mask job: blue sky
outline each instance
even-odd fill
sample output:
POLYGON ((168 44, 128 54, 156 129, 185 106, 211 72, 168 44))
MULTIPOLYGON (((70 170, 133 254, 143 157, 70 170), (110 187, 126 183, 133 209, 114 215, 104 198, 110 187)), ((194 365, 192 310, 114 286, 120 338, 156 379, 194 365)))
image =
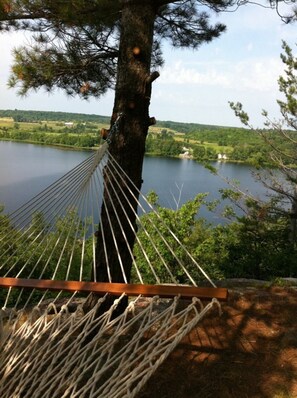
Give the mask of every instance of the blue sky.
MULTIPOLYGON (((163 49, 166 62, 163 68, 159 70, 161 77, 154 82, 150 113, 158 120, 169 120, 230 126, 239 126, 240 124, 229 107, 228 101, 241 101, 254 126, 261 127, 263 122, 262 109, 267 110, 272 118, 279 118, 276 99, 281 97, 278 91, 277 79, 283 72, 283 65, 280 59, 281 41, 285 39, 297 54, 296 25, 284 25, 274 11, 254 5, 247 5, 234 12, 214 16, 213 21, 221 21, 227 25, 227 32, 211 43, 203 45, 198 51, 186 50, 175 50, 164 44, 163 49)), ((110 92, 100 99, 85 101, 78 98, 70 99, 60 91, 49 95, 41 89, 38 93, 31 92, 26 98, 19 98, 16 94, 16 89, 8 89, 6 85, 8 79, 11 62, 11 49, 27 41, 25 35, 4 33, 0 35, 1 60, 0 65, 0 109, 21 109, 92 113, 109 116, 112 112, 113 100, 113 92, 110 92)))

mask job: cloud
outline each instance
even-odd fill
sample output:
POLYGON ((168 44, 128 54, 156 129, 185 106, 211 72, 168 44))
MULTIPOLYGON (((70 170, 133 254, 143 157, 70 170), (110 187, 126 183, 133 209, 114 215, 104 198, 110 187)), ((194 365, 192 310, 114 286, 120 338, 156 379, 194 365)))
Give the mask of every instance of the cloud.
POLYGON ((211 65, 207 66, 207 70, 203 70, 206 68, 201 68, 201 64, 198 64, 196 68, 190 67, 186 64, 185 65, 182 61, 178 61, 169 66, 165 67, 161 74, 160 83, 165 84, 170 84, 185 85, 189 84, 200 85, 208 85, 229 86, 230 82, 229 82, 228 78, 221 73, 216 68, 211 65), (199 68, 203 69, 201 72, 199 68))
POLYGON ((256 59, 251 61, 245 61, 235 65, 234 74, 237 77, 239 85, 243 90, 247 90, 257 92, 268 92, 275 89, 277 85, 278 76, 282 73, 282 65, 280 60, 272 59, 268 59, 258 60, 256 59))
POLYGON ((277 87, 277 80, 283 69, 283 65, 279 59, 271 58, 251 58, 236 62, 227 61, 214 63, 214 62, 206 63, 208 62, 192 64, 186 63, 180 60, 170 65, 166 66, 162 72, 158 83, 166 85, 180 85, 203 86, 211 86, 220 89, 232 89, 239 91, 269 92, 277 87))
POLYGON ((254 47, 253 43, 250 42, 247 46, 246 49, 249 53, 250 52, 252 51, 254 47))

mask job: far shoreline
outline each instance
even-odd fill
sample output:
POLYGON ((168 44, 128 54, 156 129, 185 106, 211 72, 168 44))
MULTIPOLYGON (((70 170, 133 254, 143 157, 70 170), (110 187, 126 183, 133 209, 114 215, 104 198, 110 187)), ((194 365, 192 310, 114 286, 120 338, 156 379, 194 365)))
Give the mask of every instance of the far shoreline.
MULTIPOLYGON (((80 147, 72 145, 62 144, 58 144, 60 143, 54 144, 44 143, 39 141, 14 139, 1 137, 0 141, 21 143, 37 145, 38 146, 43 146, 50 147, 63 150, 82 151, 86 151, 91 152, 97 150, 101 144, 95 147, 80 147)), ((254 164, 245 161, 228 159, 222 161, 217 159, 210 159, 200 160, 193 158, 188 158, 179 156, 181 155, 173 156, 165 156, 161 154, 149 152, 145 152, 145 156, 172 159, 177 159, 183 161, 188 161, 188 160, 196 162, 200 164, 205 165, 209 163, 215 163, 222 164, 226 163, 233 164, 240 164, 257 168, 254 164)), ((269 164, 264 164, 260 167, 271 169, 276 168, 269 164)), ((288 165, 292 168, 297 168, 297 165, 288 165)), ((105 141, 102 139, 101 143, 105 141)))

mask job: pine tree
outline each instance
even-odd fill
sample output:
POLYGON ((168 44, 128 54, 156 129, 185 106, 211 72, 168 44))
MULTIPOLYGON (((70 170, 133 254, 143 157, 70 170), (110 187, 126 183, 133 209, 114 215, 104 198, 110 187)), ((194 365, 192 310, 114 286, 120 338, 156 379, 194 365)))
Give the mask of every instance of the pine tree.
MULTIPOLYGON (((116 159, 138 189, 140 189, 145 143, 149 125, 155 121, 149 115, 149 106, 153 81, 158 77, 158 72, 154 72, 154 68, 163 63, 161 48, 161 42, 166 39, 175 47, 196 49, 203 43, 209 42, 224 32, 226 27, 220 23, 212 25, 210 19, 211 14, 226 10, 230 7, 240 5, 237 0, 68 0, 62 1, 42 0, 0 0, 0 29, 4 32, 11 30, 24 30, 32 32, 32 45, 15 50, 15 58, 9 83, 13 87, 18 86, 20 95, 25 95, 31 90, 36 90, 42 87, 49 91, 57 87, 64 90, 69 95, 78 95, 83 98, 99 97, 109 89, 115 88, 114 106, 111 119, 111 126, 118 120, 117 132, 111 138, 110 153, 116 159)), ((118 234, 115 238, 118 247, 125 247, 122 240, 127 240, 132 248, 135 237, 135 216, 129 205, 125 206, 130 221, 126 220, 119 204, 118 208, 112 210, 109 196, 105 193, 105 204, 102 209, 102 218, 101 225, 105 232, 111 234, 105 239, 108 244, 108 261, 113 267, 111 273, 113 282, 122 282, 123 278, 106 214, 119 213, 123 229, 115 228, 118 234)), ((107 281, 106 259, 102 249, 99 232, 97 250, 98 257, 97 278, 102 281, 107 281)), ((123 249, 122 256, 126 273, 129 278, 132 261, 128 249, 123 249)), ((127 197, 135 210, 138 202, 126 191, 127 197)), ((112 182, 112 176, 104 176, 107 188, 112 182)), ((110 221, 116 226, 118 222, 115 217, 110 221)), ((119 199, 124 198, 119 191, 119 199)))
POLYGON ((256 174, 257 179, 269 190, 271 198, 269 202, 259 205, 255 202, 257 210, 255 214, 263 215, 268 219, 270 217, 277 221, 282 218, 286 219, 289 227, 288 239, 295 248, 297 244, 297 174, 296 170, 297 158, 297 139, 296 135, 297 127, 297 58, 287 43, 283 40, 281 59, 285 67, 284 74, 278 78, 279 91, 284 95, 284 100, 277 100, 282 117, 280 120, 272 120, 267 111, 262 111, 262 114, 265 118, 265 129, 254 129, 249 120, 249 115, 244 111, 241 103, 230 103, 231 107, 244 125, 257 132, 266 144, 270 154, 271 163, 275 168, 267 170, 259 164, 260 172, 256 174), (282 146, 278 145, 282 141, 282 146))

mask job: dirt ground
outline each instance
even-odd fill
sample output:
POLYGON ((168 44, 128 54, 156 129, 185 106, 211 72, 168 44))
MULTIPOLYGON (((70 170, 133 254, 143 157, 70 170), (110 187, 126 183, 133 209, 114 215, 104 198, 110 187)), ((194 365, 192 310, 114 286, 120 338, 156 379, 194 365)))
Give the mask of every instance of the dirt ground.
POLYGON ((220 317, 215 313, 206 316, 202 322, 188 335, 148 382, 137 398, 297 398, 297 288, 270 287, 272 288, 242 288, 230 290, 230 295, 228 301, 222 304, 223 315, 220 317))

